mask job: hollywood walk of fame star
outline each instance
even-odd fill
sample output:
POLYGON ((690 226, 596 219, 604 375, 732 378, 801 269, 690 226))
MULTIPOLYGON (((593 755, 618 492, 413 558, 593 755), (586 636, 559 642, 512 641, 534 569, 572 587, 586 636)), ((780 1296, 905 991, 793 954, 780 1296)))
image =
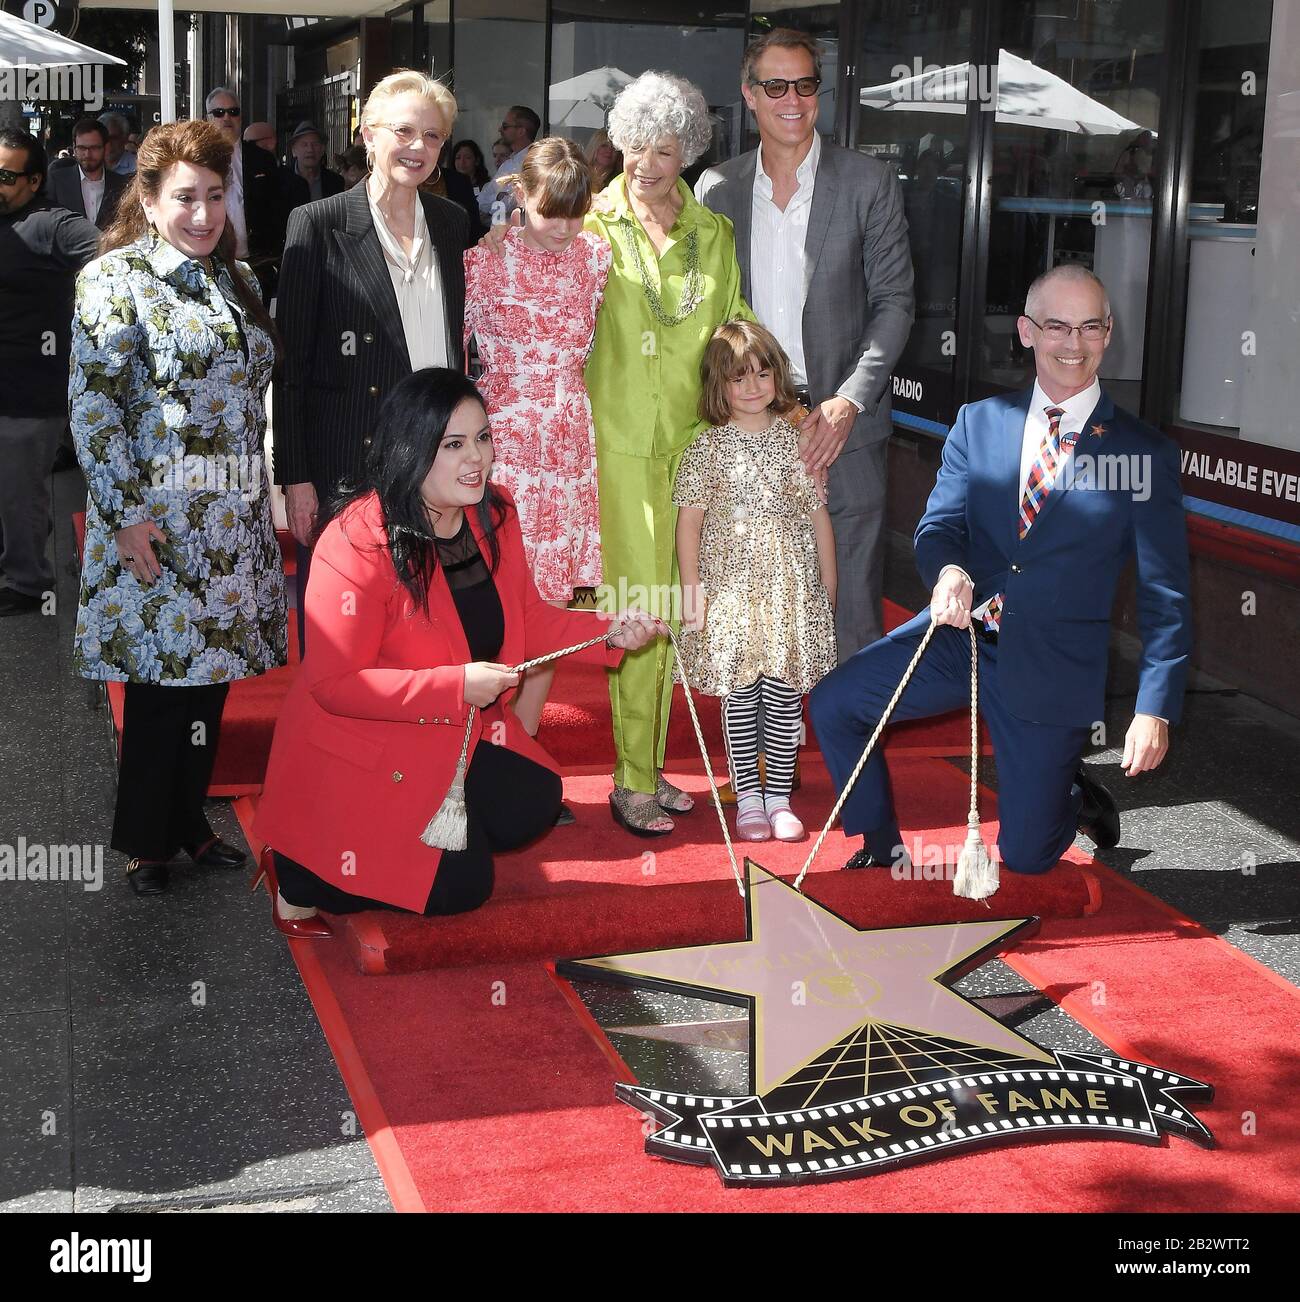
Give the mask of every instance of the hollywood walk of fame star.
POLYGON ((748 1004, 751 1010, 751 1090, 763 1097, 862 1026, 874 1023, 959 1042, 1026 1061, 1054 1064, 1054 1057, 943 984, 945 978, 973 965, 971 961, 1011 935, 1032 926, 1034 920, 1021 918, 861 931, 752 861, 747 859, 747 940, 573 960, 559 966, 564 975, 622 980, 748 1004))

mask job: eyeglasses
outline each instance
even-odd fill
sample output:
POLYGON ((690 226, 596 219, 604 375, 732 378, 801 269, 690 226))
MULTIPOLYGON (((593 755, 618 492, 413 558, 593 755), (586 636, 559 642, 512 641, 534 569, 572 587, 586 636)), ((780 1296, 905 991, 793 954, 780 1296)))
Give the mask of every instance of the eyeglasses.
POLYGON ((820 77, 813 76, 792 80, 781 78, 773 78, 761 81, 755 80, 751 81, 751 86, 761 86, 768 98, 779 99, 786 95, 789 88, 793 85, 798 95, 805 98, 817 94, 821 81, 820 77))
POLYGON ((214 118, 221 119, 226 117, 237 118, 241 117, 241 111, 239 107, 217 107, 209 110, 209 116, 214 118))
POLYGON ((432 149, 439 149, 446 138, 444 134, 432 129, 420 133, 412 126, 405 124, 397 124, 377 123, 376 125, 391 131, 398 143, 404 146, 409 146, 422 134, 424 140, 432 149))
POLYGON ((500 124, 499 130, 504 133, 520 127, 522 123, 505 121, 500 124))
POLYGON ((29 170, 21 171, 21 172, 0 168, 0 185, 10 185, 15 183, 18 179, 36 174, 29 170))
POLYGON ((1073 333, 1077 330, 1082 341, 1097 342, 1104 338, 1109 328, 1110 317, 1104 321, 1096 320, 1089 321, 1077 326, 1072 326, 1059 320, 1051 319, 1041 324, 1033 318, 1025 314, 1027 318, 1038 328, 1049 341, 1057 343, 1069 340, 1073 333))

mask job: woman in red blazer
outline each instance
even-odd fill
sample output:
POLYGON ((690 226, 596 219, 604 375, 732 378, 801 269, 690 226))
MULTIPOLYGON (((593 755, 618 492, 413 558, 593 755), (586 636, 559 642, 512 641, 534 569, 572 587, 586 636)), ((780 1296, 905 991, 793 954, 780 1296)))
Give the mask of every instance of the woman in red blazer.
MULTIPOLYGON (((517 514, 509 497, 487 483, 494 453, 486 413, 474 384, 456 371, 432 368, 416 372, 396 385, 380 417, 362 485, 339 502, 317 538, 304 612, 308 651, 279 717, 254 831, 275 852, 262 860, 277 888, 275 923, 289 935, 330 935, 316 908, 338 913, 383 906, 442 915, 478 908, 493 889, 493 852, 518 847, 553 826, 561 802, 561 783, 554 762, 520 724, 509 704, 519 678, 508 667, 599 634, 602 616, 556 609, 540 599, 526 562, 517 514), (470 704, 477 706, 465 786, 468 827, 467 849, 445 852, 425 846, 419 836, 453 783, 470 704)), ((634 610, 581 659, 611 666, 663 630, 656 620, 634 610)))

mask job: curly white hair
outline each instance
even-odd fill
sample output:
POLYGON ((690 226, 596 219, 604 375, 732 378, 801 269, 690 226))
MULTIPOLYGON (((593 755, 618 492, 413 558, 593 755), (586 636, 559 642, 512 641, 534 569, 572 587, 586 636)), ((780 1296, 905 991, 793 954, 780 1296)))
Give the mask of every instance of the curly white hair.
POLYGON ((649 71, 629 83, 618 95, 608 114, 608 133, 615 148, 622 152, 638 149, 667 136, 676 139, 682 152, 684 166, 689 166, 705 153, 712 140, 712 131, 706 99, 698 87, 686 80, 671 74, 649 71))

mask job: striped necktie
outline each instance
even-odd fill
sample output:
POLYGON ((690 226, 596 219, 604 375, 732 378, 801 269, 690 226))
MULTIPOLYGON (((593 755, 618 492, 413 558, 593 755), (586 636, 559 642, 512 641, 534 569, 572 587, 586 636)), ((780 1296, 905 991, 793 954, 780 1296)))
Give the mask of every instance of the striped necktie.
MULTIPOLYGON (((1052 406, 1045 409, 1049 427, 1043 438, 1038 455, 1031 467, 1026 480, 1019 512, 1019 538, 1023 539, 1033 524, 1052 489, 1060 464, 1060 421, 1065 413, 1063 408, 1052 406)), ((984 626, 987 630, 995 632, 999 630, 1003 605, 1003 593, 997 593, 990 601, 983 617, 984 626)))

